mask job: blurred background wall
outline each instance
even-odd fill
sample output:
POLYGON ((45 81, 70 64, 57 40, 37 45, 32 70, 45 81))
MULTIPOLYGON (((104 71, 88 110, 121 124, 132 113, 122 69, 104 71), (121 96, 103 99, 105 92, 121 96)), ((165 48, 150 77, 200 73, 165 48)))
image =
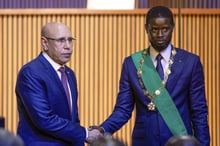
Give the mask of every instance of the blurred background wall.
MULTIPOLYGON (((98 0, 0 0, 0 8, 47 8, 87 8, 87 2, 93 1, 95 2, 98 0)), ((220 8, 220 1, 218 0, 134 0, 135 4, 135 8, 147 8, 151 7, 155 5, 165 5, 172 8, 177 8, 179 4, 181 4, 181 8, 220 8)), ((101 0, 107 2, 110 0, 101 0)), ((130 0, 128 0, 129 3, 130 0)), ((117 0, 120 1, 122 0, 117 0)))
MULTIPOLYGON (((94 8, 87 9, 88 0, 0 0, 0 79, 1 83, 0 90, 0 116, 5 118, 5 128, 10 130, 16 132, 18 118, 15 91, 16 76, 19 70, 23 65, 37 56, 41 52, 40 37, 41 26, 50 21, 61 21, 67 24, 71 29, 73 34, 77 39, 76 47, 71 60, 68 64, 76 73, 78 83, 80 119, 83 126, 95 125, 99 124, 106 119, 113 109, 117 95, 122 63, 125 57, 148 46, 149 44, 144 28, 145 19, 145 15, 149 7, 157 5, 164 5, 170 7, 174 13, 175 22, 176 24, 172 42, 175 46, 183 48, 200 56, 204 69, 206 90, 209 112, 209 121, 212 144, 212 146, 216 146, 220 145, 220 107, 220 98, 220 62, 219 58, 220 54, 220 46, 219 42, 220 38, 220 4, 219 0, 156 0, 139 0, 133 1, 133 9, 122 8, 117 10, 113 8, 98 10, 94 8)), ((124 141, 130 146, 131 142, 131 133, 134 122, 134 116, 130 121, 117 132, 113 135, 124 141)))

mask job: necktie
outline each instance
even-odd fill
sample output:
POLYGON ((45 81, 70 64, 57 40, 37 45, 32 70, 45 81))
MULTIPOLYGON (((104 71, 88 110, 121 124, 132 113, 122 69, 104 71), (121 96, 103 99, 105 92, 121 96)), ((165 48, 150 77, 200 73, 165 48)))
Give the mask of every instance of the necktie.
POLYGON ((162 57, 163 58, 159 53, 156 58, 157 60, 157 64, 156 69, 161 79, 163 80, 164 76, 164 73, 163 68, 161 62, 162 57))
POLYGON ((68 87, 67 82, 67 78, 64 67, 61 67, 57 70, 61 72, 61 81, 63 85, 67 98, 67 99, 69 106, 70 112, 72 113, 70 100, 70 96, 68 87))

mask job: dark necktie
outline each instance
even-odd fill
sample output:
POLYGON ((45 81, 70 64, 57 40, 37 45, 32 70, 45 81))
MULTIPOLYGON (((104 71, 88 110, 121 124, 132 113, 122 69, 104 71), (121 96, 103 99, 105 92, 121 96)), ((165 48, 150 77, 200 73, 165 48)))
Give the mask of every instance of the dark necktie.
POLYGON ((156 58, 157 60, 157 64, 156 69, 161 79, 163 80, 164 76, 164 73, 163 68, 161 62, 162 57, 163 58, 159 53, 156 58))
POLYGON ((69 105, 69 108, 72 115, 71 105, 70 100, 70 96, 68 87, 67 82, 67 78, 64 67, 61 67, 57 70, 61 72, 61 81, 65 90, 66 96, 67 96, 67 100, 69 105))

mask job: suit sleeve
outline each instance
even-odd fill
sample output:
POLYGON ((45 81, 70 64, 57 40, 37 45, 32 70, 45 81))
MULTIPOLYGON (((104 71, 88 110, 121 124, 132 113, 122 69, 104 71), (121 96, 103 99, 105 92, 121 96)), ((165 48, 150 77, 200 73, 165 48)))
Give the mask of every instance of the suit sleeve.
POLYGON ((119 92, 117 96, 116 103, 114 109, 112 113, 106 120, 106 121, 101 124, 101 128, 102 126, 104 128, 106 133, 110 133, 112 134, 123 126, 130 118, 133 110, 134 104, 132 93, 132 91, 129 76, 129 70, 128 68, 130 64, 125 60, 123 65, 121 75, 119 87, 119 92))
POLYGON ((79 123, 74 123, 67 119, 65 119, 59 116, 55 113, 53 111, 50 106, 49 101, 47 97, 47 86, 45 82, 40 78, 39 77, 40 75, 33 74, 30 68, 25 68, 19 73, 16 86, 16 93, 19 99, 22 103, 29 118, 30 122, 34 124, 35 127, 39 130, 44 133, 55 137, 59 139, 63 139, 63 140, 76 143, 80 141, 84 141, 86 136, 86 132, 84 127, 81 127, 79 123))
POLYGON ((207 119, 208 113, 206 98, 205 92, 204 77, 203 68, 201 63, 199 57, 197 57, 193 67, 191 84, 190 91, 190 96, 191 116, 193 129, 195 137, 200 141, 202 146, 209 146, 210 144, 210 139, 208 123, 207 119))

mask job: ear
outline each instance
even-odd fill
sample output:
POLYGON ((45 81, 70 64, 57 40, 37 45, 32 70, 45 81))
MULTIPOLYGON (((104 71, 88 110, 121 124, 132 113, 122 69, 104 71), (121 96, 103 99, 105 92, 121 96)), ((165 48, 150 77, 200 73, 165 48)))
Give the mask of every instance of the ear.
POLYGON ((45 37, 41 37, 41 45, 44 52, 45 50, 45 53, 48 49, 47 45, 48 43, 47 39, 45 37))
POLYGON ((147 34, 148 32, 148 26, 149 25, 145 24, 145 30, 147 34))

